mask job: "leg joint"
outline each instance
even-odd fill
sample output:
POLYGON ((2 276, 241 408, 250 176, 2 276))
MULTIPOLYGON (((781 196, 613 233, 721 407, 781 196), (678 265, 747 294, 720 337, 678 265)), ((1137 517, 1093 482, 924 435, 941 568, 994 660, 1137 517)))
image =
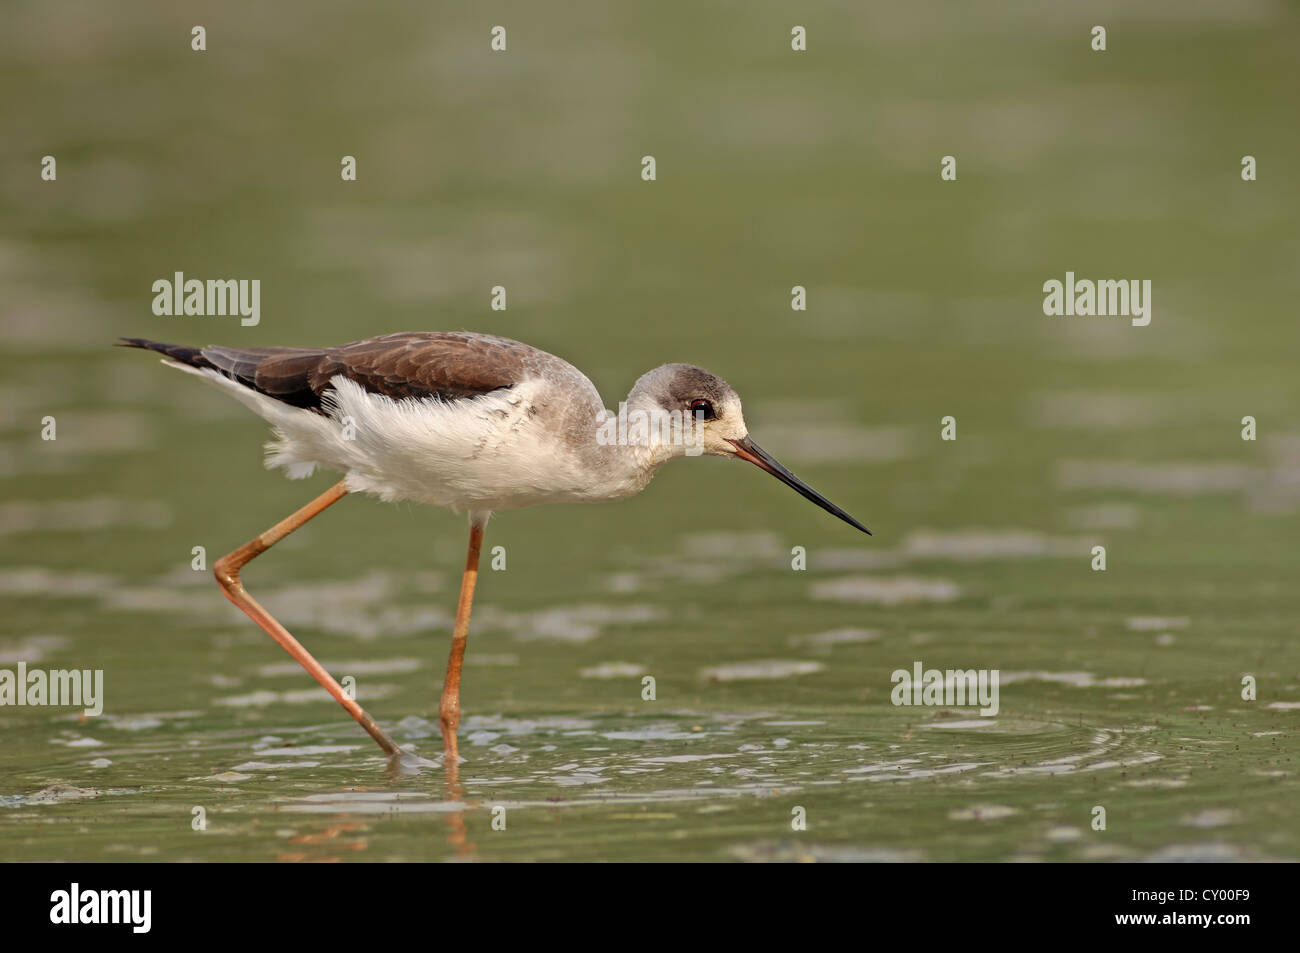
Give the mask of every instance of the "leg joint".
POLYGON ((221 587, 228 592, 240 587, 241 583, 239 575, 241 564, 234 560, 235 553, 231 553, 218 559, 214 565, 214 576, 221 587))

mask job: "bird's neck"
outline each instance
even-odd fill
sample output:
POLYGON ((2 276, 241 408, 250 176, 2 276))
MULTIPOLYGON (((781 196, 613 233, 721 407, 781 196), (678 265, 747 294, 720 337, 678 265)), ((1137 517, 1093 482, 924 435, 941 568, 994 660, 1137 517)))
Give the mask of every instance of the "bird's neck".
POLYGON ((614 499, 635 495, 645 488, 662 465, 686 452, 678 434, 678 439, 665 427, 657 426, 652 415, 653 408, 640 406, 634 393, 616 409, 594 414, 591 424, 597 438, 584 444, 587 472, 600 475, 592 494, 593 498, 614 499))

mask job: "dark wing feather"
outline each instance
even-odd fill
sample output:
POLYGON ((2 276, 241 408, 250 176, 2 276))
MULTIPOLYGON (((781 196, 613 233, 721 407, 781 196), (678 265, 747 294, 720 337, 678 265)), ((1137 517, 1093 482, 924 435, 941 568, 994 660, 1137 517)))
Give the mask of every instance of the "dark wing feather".
POLYGON ((199 353, 208 366, 256 391, 293 406, 321 411, 321 396, 311 385, 311 376, 319 367, 326 354, 325 350, 300 348, 236 348, 220 346, 210 346, 200 349, 199 353))
POLYGON ((124 339, 122 344, 154 350, 191 366, 214 369, 252 389, 290 405, 324 413, 323 397, 335 377, 342 375, 370 392, 395 399, 435 397, 446 400, 462 399, 513 386, 528 376, 530 369, 549 356, 529 346, 508 339, 464 332, 400 332, 336 347, 316 349, 281 347, 253 348, 210 346, 199 349, 139 339, 124 339))
POLYGON ((312 387, 322 391, 334 375, 341 374, 371 392, 397 399, 435 396, 447 400, 471 397, 512 386, 527 377, 529 358, 540 353, 531 347, 506 339, 474 334, 450 332, 403 332, 366 340, 332 349, 313 376, 312 387))

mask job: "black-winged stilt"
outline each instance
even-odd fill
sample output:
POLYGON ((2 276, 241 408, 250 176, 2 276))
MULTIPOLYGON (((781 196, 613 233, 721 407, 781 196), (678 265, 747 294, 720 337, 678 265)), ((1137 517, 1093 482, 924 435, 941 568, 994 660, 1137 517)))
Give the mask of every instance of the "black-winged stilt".
POLYGON ((647 372, 637 381, 617 415, 606 411, 594 384, 574 366, 546 352, 509 339, 471 332, 402 332, 329 348, 182 346, 129 337, 120 344, 162 353, 166 363, 217 383, 272 424, 277 438, 268 448, 267 465, 284 467, 291 478, 306 477, 319 467, 344 473, 343 479, 301 509, 215 563, 215 575, 227 597, 284 647, 352 716, 391 757, 401 750, 309 652, 246 591, 239 576, 242 566, 350 492, 365 492, 389 501, 410 500, 469 512, 470 536, 440 708, 446 766, 458 762, 459 686, 484 529, 491 512, 550 502, 590 502, 625 498, 643 490, 661 465, 677 457, 705 453, 750 461, 859 531, 870 532, 858 521, 805 484, 750 439, 738 395, 723 379, 692 365, 668 364, 647 372))

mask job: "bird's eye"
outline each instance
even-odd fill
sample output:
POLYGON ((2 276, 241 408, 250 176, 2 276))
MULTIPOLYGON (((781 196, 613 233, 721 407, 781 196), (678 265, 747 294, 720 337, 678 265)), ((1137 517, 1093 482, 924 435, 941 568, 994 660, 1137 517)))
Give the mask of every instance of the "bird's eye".
POLYGON ((701 399, 697 399, 690 402, 690 408, 692 415, 704 420, 712 420, 717 417, 712 404, 707 400, 701 399))

